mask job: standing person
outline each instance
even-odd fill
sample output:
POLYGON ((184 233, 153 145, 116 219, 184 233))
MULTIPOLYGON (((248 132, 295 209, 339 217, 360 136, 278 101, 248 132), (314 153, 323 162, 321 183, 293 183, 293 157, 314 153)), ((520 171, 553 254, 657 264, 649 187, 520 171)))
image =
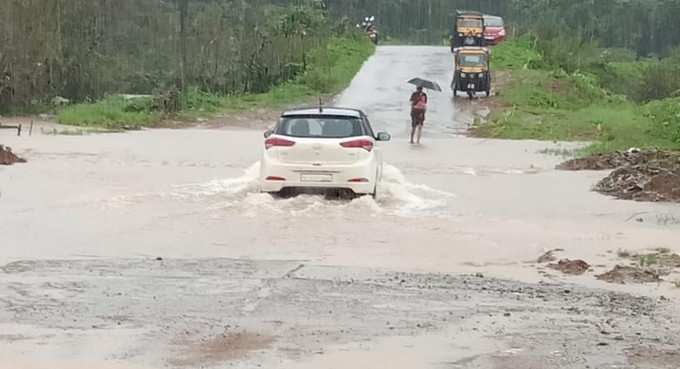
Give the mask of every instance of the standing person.
POLYGON ((411 107, 412 131, 411 130, 410 143, 413 144, 415 136, 416 141, 419 145, 422 133, 422 128, 424 124, 425 120, 425 115, 427 107, 428 99, 427 94, 423 93, 423 88, 419 86, 416 91, 412 94, 410 99, 411 107))

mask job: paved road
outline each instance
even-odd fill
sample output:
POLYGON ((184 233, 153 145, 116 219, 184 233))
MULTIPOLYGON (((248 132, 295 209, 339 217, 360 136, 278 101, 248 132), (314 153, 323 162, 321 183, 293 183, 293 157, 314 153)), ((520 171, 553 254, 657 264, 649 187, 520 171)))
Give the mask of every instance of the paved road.
POLYGON ((610 286, 593 277, 618 262, 616 251, 663 247, 679 251, 680 211, 674 206, 616 201, 588 191, 602 173, 565 173, 552 170, 561 158, 549 152, 576 149, 574 144, 480 140, 459 136, 475 117, 487 114, 483 101, 452 100, 450 93, 433 93, 423 146, 407 144, 409 77, 432 78, 447 87, 451 74, 450 55, 445 48, 384 47, 370 60, 336 104, 365 108, 377 128, 391 131, 396 139, 383 147, 388 163, 381 198, 341 202, 306 196, 282 201, 257 193, 256 173, 262 132, 251 130, 158 130, 111 135, 11 137, 0 132, 2 141, 30 159, 28 164, 0 169, 0 316, 0 368, 117 368, 204 367, 349 368, 364 367, 443 368, 675 368, 677 340, 677 290, 669 283, 640 286, 610 286), (560 257, 583 258, 595 265, 593 273, 567 278, 534 262, 546 249, 565 248, 560 257))

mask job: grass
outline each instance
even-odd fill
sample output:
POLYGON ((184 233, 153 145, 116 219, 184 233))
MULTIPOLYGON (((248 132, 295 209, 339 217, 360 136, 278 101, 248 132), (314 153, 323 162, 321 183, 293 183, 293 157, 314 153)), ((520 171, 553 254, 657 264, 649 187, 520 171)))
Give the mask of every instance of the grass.
MULTIPOLYGON (((533 64, 540 64, 540 55, 533 49, 530 41, 526 39, 508 40, 492 50, 493 65, 496 69, 511 73, 510 81, 502 89, 497 97, 504 108, 495 110, 491 115, 489 121, 475 126, 472 131, 476 136, 511 139, 529 139, 559 141, 584 141, 593 143, 581 152, 587 154, 608 152, 636 147, 641 148, 680 149, 680 98, 652 102, 646 105, 640 105, 603 87, 600 78, 592 73, 577 72, 569 74, 559 70, 539 69, 533 64)), ((616 63, 613 68, 628 70, 635 69, 630 64, 616 63)))
POLYGON ((100 101, 93 103, 76 104, 63 108, 58 114, 57 118, 59 123, 67 125, 86 127, 97 127, 109 129, 138 129, 144 126, 152 126, 161 120, 162 115, 149 109, 143 108, 137 108, 138 102, 131 101, 119 96, 110 96, 100 101))
MULTIPOLYGON (((327 46, 310 52, 308 68, 304 73, 294 80, 282 83, 265 93, 220 96, 204 92, 194 88, 188 90, 182 100, 182 110, 172 118, 181 120, 192 121, 202 117, 209 117, 220 112, 239 112, 264 108, 269 109, 281 109, 290 105, 314 102, 320 96, 328 96, 338 93, 348 85, 366 60, 375 50, 373 45, 364 37, 356 37, 332 38, 327 46)), ((138 129, 142 127, 153 127, 167 117, 155 108, 153 98, 129 100, 119 96, 111 96, 97 102, 72 105, 64 108, 57 114, 58 121, 62 124, 85 127, 98 127, 108 129, 138 129)))
POLYGON ((304 74, 297 79, 282 84, 265 93, 257 94, 236 95, 225 98, 224 103, 225 108, 234 111, 251 110, 261 108, 281 108, 294 104, 312 102, 321 95, 332 95, 339 92, 348 86, 365 61, 375 50, 373 45, 366 39, 362 37, 358 39, 352 38, 336 38, 332 40, 327 48, 316 50, 311 57, 312 65, 304 74))
POLYGON ((533 45, 533 41, 527 37, 522 37, 502 43, 494 47, 492 51, 492 61, 491 66, 493 70, 510 70, 527 69, 540 61, 542 57, 535 49, 533 45))
POLYGON ((639 258, 639 263, 641 267, 650 267, 655 265, 658 264, 658 256, 655 254, 651 254, 647 255, 641 255, 639 258))

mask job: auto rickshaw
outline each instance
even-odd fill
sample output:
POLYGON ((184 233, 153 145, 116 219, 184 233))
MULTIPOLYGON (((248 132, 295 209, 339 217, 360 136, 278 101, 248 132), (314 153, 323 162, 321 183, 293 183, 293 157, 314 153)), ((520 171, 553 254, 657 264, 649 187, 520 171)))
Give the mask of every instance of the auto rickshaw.
POLYGON ((464 47, 457 50, 454 56, 455 62, 455 71, 451 87, 455 96, 458 91, 466 92, 471 100, 477 92, 485 92, 487 98, 490 94, 491 90, 491 74, 489 66, 490 60, 490 52, 488 48, 478 47, 464 47))
POLYGON ((484 35, 484 21, 483 14, 479 12, 467 11, 457 11, 455 25, 451 37, 451 48, 453 53, 456 49, 462 47, 482 47, 486 46, 486 41, 484 35))

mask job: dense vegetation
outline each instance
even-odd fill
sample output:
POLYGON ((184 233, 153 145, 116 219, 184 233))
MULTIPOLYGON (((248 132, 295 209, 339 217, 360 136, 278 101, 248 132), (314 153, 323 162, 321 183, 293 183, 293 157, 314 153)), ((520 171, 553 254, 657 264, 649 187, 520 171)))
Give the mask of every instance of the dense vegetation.
POLYGON ((511 74, 510 82, 499 91, 499 98, 505 107, 495 112, 489 123, 477 126, 475 132, 482 136, 521 139, 576 140, 587 140, 595 142, 586 151, 599 152, 627 149, 631 147, 673 149, 680 149, 680 99, 673 97, 672 88, 680 88, 680 77, 668 71, 677 68, 677 64, 671 62, 675 57, 660 60, 654 59, 635 60, 629 58, 628 53, 620 50, 598 49, 584 45, 565 56, 555 51, 556 40, 542 41, 531 35, 527 35, 521 38, 512 40, 494 49, 494 68, 501 73, 511 74), (581 60, 577 68, 569 67, 575 58, 581 60))
POLYGON ((46 102, 58 95, 74 101, 96 100, 112 93, 173 95, 175 89, 185 92, 192 88, 205 92, 223 94, 266 92, 274 85, 295 79, 307 69, 310 51, 325 47, 333 36, 345 36, 350 28, 328 19, 322 2, 314 0, 280 1, 266 0, 193 0, 157 1, 123 0, 8 0, 2 7, 0 16, 0 109, 15 106, 28 106, 46 102))
MULTIPOLYGON (((651 118, 663 126, 660 144, 666 147, 677 132, 677 99, 680 95, 680 53, 673 48, 680 43, 680 0, 160 0, 156 1, 124 0, 7 0, 0 13, 0 111, 41 109, 59 95, 73 102, 97 102, 92 104, 68 106, 58 116, 63 123, 84 125, 133 126, 155 122, 165 113, 195 114, 298 101, 317 94, 335 92, 345 84, 372 50, 353 26, 364 16, 376 15, 381 35, 405 42, 440 43, 448 36, 455 9, 477 9, 505 17, 512 35, 531 35, 499 48, 494 61, 518 76, 505 97, 515 110, 506 121, 519 123, 519 117, 538 120, 536 109, 547 109, 548 133, 532 133, 528 136, 565 137, 564 129, 568 138, 598 138, 613 148, 635 125, 635 133, 651 118), (128 99, 120 94, 152 94, 152 98, 128 99), (609 121, 619 121, 622 127, 609 127, 609 121), (588 129, 573 128, 584 124, 588 129)), ((508 131, 496 127, 494 133, 508 131)))
MULTIPOLYGON (((282 108, 287 105, 305 102, 327 94, 333 94, 343 89, 352 79, 366 59, 373 53, 374 47, 366 38, 360 35, 330 38, 325 45, 309 51, 305 71, 294 78, 276 85, 266 92, 220 95, 203 91, 195 87, 190 87, 182 96, 182 110, 172 115, 181 120, 189 120, 221 111, 239 111, 257 108, 282 108)), ((154 97, 118 96, 107 97, 97 102, 71 105, 61 109, 58 115, 59 123, 89 127, 103 127, 109 129, 134 129, 144 126, 148 127, 157 124, 168 112, 162 105, 165 101, 164 95, 154 97)))
POLYGON ((638 55, 663 54, 670 45, 680 44, 680 1, 676 0, 369 0, 326 0, 330 12, 338 16, 349 15, 353 18, 368 13, 377 16, 381 30, 391 36, 403 40, 424 43, 438 43, 448 35, 452 22, 452 15, 456 9, 475 9, 503 16, 519 35, 527 30, 540 30, 543 35, 574 35, 582 40, 598 42, 601 46, 632 49, 638 55))
POLYGON ((665 53, 669 46, 679 43, 680 2, 676 0, 324 0, 163 0, 156 1, 122 0, 8 0, 3 4, 0 23, 0 110, 13 106, 25 106, 45 102, 57 95, 76 101, 101 98, 112 92, 139 94, 160 93, 191 86, 206 92, 225 94, 266 91, 276 84, 295 78, 306 66, 306 52, 326 43, 332 33, 343 33, 365 15, 376 15, 381 33, 402 40, 437 44, 448 34, 454 10, 458 8, 479 9, 504 16, 519 33, 531 29, 553 40, 555 35, 573 35, 579 40, 606 46, 634 50, 633 57, 665 53))

